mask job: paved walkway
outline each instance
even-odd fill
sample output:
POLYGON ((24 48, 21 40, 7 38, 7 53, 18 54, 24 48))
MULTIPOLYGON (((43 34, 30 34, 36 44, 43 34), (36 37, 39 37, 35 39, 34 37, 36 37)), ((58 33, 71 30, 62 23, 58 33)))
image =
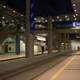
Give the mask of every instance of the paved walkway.
POLYGON ((59 65, 60 66, 62 64, 63 66, 61 66, 59 69, 57 66, 55 69, 58 69, 58 70, 56 70, 56 72, 54 71, 54 68, 50 69, 50 70, 43 74, 32 80, 80 80, 80 52, 75 53, 75 55, 73 55, 72 57, 70 57, 59 65), (54 73, 55 72, 55 73, 54 73))
POLYGON ((6 77, 5 79, 2 80, 50 80, 50 79, 62 66, 64 66, 64 63, 67 62, 67 60, 69 60, 72 56, 63 55, 63 56, 61 55, 54 58, 53 57, 42 62, 40 62, 34 65, 32 65, 32 68, 28 70, 25 70, 24 72, 20 73, 21 74, 13 75, 13 76, 6 77), (42 76, 44 76, 42 77, 42 76), (45 77, 43 78, 43 77, 45 77))
POLYGON ((24 57, 26 55, 23 53, 19 54, 21 55, 17 55, 14 53, 7 53, 9 54, 0 55, 0 61, 5 60, 17 58, 24 57))
POLYGON ((71 56, 63 55, 58 56, 54 58, 52 56, 52 58, 42 62, 36 63, 38 64, 32 65, 32 66, 29 70, 25 70, 25 71, 15 75, 7 77, 3 79, 0 79, 1 80, 80 80, 80 74, 79 76, 80 72, 80 52, 77 52, 71 56))
POLYGON ((80 52, 75 53, 74 55, 70 56, 69 56, 67 59, 65 55, 64 57, 59 59, 57 57, 54 62, 53 60, 49 62, 47 62, 47 64, 40 65, 36 66, 35 64, 35 67, 33 69, 26 71, 17 75, 10 77, 6 79, 3 80, 80 80, 80 52), (53 65, 57 62, 58 62, 57 65, 55 66, 53 65), (62 60, 62 62, 60 62, 58 61, 62 60))
MULTIPOLYGON (((0 61, 5 60, 18 58, 25 57, 25 53, 20 53, 20 55, 16 55, 16 53, 5 53, 4 55, 0 55, 0 61)), ((35 52, 34 55, 38 55, 42 54, 42 52, 35 52)), ((56 50, 51 51, 54 52, 54 53, 59 51, 56 50)), ((44 54, 47 54, 48 52, 49 51, 45 51, 44 54)))

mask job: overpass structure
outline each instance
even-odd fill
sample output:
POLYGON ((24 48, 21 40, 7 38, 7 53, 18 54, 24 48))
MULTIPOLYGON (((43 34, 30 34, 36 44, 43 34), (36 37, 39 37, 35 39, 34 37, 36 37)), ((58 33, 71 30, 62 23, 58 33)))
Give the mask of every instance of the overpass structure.
MULTIPOLYGON (((56 51, 54 50, 60 51, 61 46, 63 46, 62 48, 63 50, 70 49, 71 49, 70 36, 72 34, 79 34, 80 28, 79 30, 79 23, 80 25, 79 20, 80 20, 79 15, 80 17, 79 12, 79 2, 75 1, 72 0, 72 4, 74 11, 74 13, 70 14, 63 15, 59 15, 52 17, 53 16, 41 17, 36 17, 34 18, 35 22, 35 31, 33 32, 30 31, 30 27, 28 26, 30 26, 29 17, 28 15, 30 15, 28 11, 29 11, 29 5, 28 3, 30 2, 27 2, 28 5, 26 7, 27 11, 26 9, 26 16, 23 15, 19 13, 14 10, 11 9, 6 6, 1 4, 0 7, 0 9, 2 13, 0 14, 1 18, 1 22, 0 23, 1 27, 0 28, 1 29, 0 34, 1 39, 0 40, 1 45, 4 42, 6 38, 10 37, 15 39, 15 43, 16 42, 16 38, 19 37, 21 41, 22 40, 23 40, 26 46, 25 49, 26 56, 34 56, 34 44, 35 46, 35 43, 41 52, 41 47, 43 43, 44 45, 44 46, 48 52, 48 53, 52 53, 52 50, 56 51), (71 25, 67 28, 64 26, 69 24, 67 23, 69 22, 73 22, 72 25, 71 25), (65 24, 59 24, 58 26, 58 23, 63 23, 62 22, 67 24, 63 25, 65 24), (41 40, 37 38, 42 38, 42 40, 41 40), (75 26, 77 26, 78 24, 78 27, 75 26), (63 26, 64 28, 61 27, 63 26)), ((17 41, 18 45, 18 49, 20 48, 19 45, 20 45, 20 41, 17 41)))
MULTIPOLYGON (((79 43, 80 39, 80 10, 79 12, 80 5, 80 1, 76 0, 72 0, 72 4, 74 11, 74 13, 70 14, 61 15, 53 16, 48 16, 44 17, 40 16, 35 17, 33 21, 32 22, 36 21, 35 22, 35 27, 33 26, 34 24, 30 23, 30 18, 31 16, 29 10, 30 12, 30 7, 29 2, 31 0, 26 0, 26 15, 23 15, 16 11, 11 9, 8 7, 0 3, 0 40, 0 61, 1 59, 0 68, 0 79, 5 80, 6 78, 10 78, 12 80, 11 77, 14 76, 16 75, 14 74, 19 74, 24 72, 27 70, 31 70, 35 67, 39 67, 38 71, 37 69, 33 70, 33 73, 34 73, 35 70, 36 73, 40 72, 39 69, 40 69, 42 73, 43 71, 48 70, 48 65, 50 69, 53 65, 54 67, 53 63, 58 64, 62 61, 64 61, 67 57, 72 55, 71 61, 67 64, 69 64, 73 59, 74 58, 72 53, 76 51, 72 49, 72 40, 76 40, 78 41, 77 45, 79 43), (53 59, 58 61, 54 62, 52 61, 53 59), (31 29, 34 29, 34 31, 31 31, 31 29), (46 65, 45 63, 50 63, 46 65), (14 59, 17 58, 19 59, 14 59), (58 60, 59 57, 59 62, 58 60), (42 64, 42 68, 41 66, 42 64), (47 69, 46 67, 47 65, 47 69), (49 62, 50 61, 52 62, 49 62)), ((32 78, 32 73, 30 72, 29 71, 27 78, 28 79, 28 77, 31 77, 30 79, 28 80, 33 80, 31 78, 32 78)), ((20 76, 21 75, 17 76, 21 78, 18 79, 22 79, 21 77, 24 77, 23 74, 20 76)), ((80 50, 79 46, 78 45, 78 50, 80 50)), ((58 74, 61 72, 62 68, 58 74)), ((77 53, 75 54, 80 54, 78 53, 77 53)), ((78 59, 76 58, 75 58, 76 60, 78 59)), ((34 76, 36 74, 33 74, 34 76)), ((35 78, 37 76, 33 77, 35 78)), ((61 67, 62 63, 60 66, 61 67)), ((51 71, 53 71, 52 69, 51 71)))

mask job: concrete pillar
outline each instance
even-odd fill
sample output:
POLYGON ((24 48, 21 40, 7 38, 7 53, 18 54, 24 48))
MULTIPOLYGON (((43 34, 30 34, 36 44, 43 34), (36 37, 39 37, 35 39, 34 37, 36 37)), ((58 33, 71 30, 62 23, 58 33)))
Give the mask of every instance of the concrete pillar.
POLYGON ((52 17, 50 15, 48 18, 48 23, 47 32, 48 36, 47 34, 47 39, 48 43, 47 41, 48 52, 49 54, 52 53, 53 47, 53 36, 52 32, 53 34, 53 30, 52 17))
POLYGON ((66 40, 66 46, 65 44, 66 48, 66 49, 70 49, 70 47, 71 43, 70 45, 69 33, 67 33, 65 34, 66 40))
POLYGON ((68 40, 68 47, 67 45, 68 49, 71 49, 71 42, 70 37, 68 32, 67 36, 68 40))
POLYGON ((16 35, 16 54, 19 55, 20 53, 20 36, 18 35, 16 35))
POLYGON ((57 31, 56 36, 56 49, 59 50, 59 35, 57 31))
POLYGON ((33 34, 29 34, 29 35, 26 39, 26 47, 25 45, 26 53, 26 57, 32 57, 34 54, 34 35, 33 34))
POLYGON ((66 37, 67 43, 66 41, 67 45, 66 43, 66 48, 69 49, 69 34, 67 32, 66 37))
POLYGON ((59 33, 58 36, 58 49, 60 53, 61 50, 61 33, 59 33))
POLYGON ((57 35, 55 26, 53 25, 52 29, 53 28, 52 34, 53 40, 53 50, 56 50, 57 39, 57 35))
POLYGON ((0 43, 0 53, 2 53, 2 45, 0 43))
POLYGON ((26 52, 25 50, 26 54, 26 57, 32 57, 34 54, 34 33, 31 33, 30 30, 30 0, 26 0, 26 21, 25 19, 26 23, 26 29, 25 38, 26 36, 25 43, 26 44, 25 48, 26 52))
POLYGON ((66 33, 64 33, 64 50, 66 50, 66 41, 67 43, 66 33))

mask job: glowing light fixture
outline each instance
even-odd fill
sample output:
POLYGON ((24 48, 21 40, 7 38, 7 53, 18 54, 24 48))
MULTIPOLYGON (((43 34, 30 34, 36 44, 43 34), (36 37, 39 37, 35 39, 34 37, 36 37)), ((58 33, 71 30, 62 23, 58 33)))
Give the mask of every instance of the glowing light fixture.
POLYGON ((46 19, 45 22, 48 22, 46 19))
POLYGON ((59 21, 62 21, 62 19, 59 19, 59 21))
POLYGON ((59 16, 55 17, 58 19, 59 19, 59 16))
POLYGON ((34 18, 35 22, 37 19, 38 18, 34 18))
POLYGON ((3 7, 4 8, 6 8, 5 4, 3 7))
POLYGON ((45 37, 37 36, 37 39, 42 41, 46 41, 46 38, 45 37))
POLYGON ((77 18, 73 19, 76 20, 77 20, 77 18))
POLYGON ((78 16, 78 14, 74 14, 77 16, 78 16))
POLYGON ((23 14, 19 15, 22 16, 23 16, 23 14))
POLYGON ((1 20, 0 23, 2 23, 1 20))
POLYGON ((68 16, 65 16, 66 19, 68 16))
POLYGON ((76 15, 73 15, 73 17, 76 17, 76 15))
POLYGON ((41 16, 41 20, 44 20, 43 16, 42 18, 41 16))
POLYGON ((76 12, 78 10, 75 9, 74 11, 76 12))
POLYGON ((42 21, 38 20, 39 23, 42 21))
POLYGON ((4 15, 2 18, 3 19, 5 19, 4 15))
POLYGON ((13 10, 14 13, 17 11, 13 10))
POLYGON ((56 20, 52 19, 52 23, 53 22, 56 20))
POLYGON ((76 5, 77 4, 73 4, 74 8, 76 5))
POLYGON ((71 18, 67 18, 67 21, 71 20, 69 19, 71 18))

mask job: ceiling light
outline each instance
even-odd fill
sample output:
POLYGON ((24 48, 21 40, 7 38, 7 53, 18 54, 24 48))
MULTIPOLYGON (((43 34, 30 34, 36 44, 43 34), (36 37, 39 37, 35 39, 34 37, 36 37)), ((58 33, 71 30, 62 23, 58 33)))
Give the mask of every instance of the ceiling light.
POLYGON ((37 40, 44 41, 46 41, 46 38, 45 37, 37 36, 37 40))
POLYGON ((13 10, 14 13, 17 11, 13 10))
POLYGON ((43 16, 42 18, 41 16, 41 20, 44 20, 43 16))
POLYGON ((52 23, 53 22, 56 20, 52 19, 52 23))
POLYGON ((76 4, 73 4, 73 6, 76 6, 76 4))
POLYGON ((73 10, 76 12, 78 10, 73 10))
POLYGON ((11 20, 11 22, 14 22, 14 20, 11 20))
POLYGON ((2 23, 0 20, 0 25, 2 23))
POLYGON ((73 17, 76 17, 74 14, 73 17))
POLYGON ((77 18, 73 19, 76 20, 77 20, 77 18))
POLYGON ((23 16, 23 14, 19 15, 22 16, 23 16))
POLYGON ((71 18, 67 18, 67 21, 71 20, 69 19, 71 18))
POLYGON ((37 19, 38 18, 34 18, 35 22, 37 19))
POLYGON ((59 19, 59 21, 62 21, 62 19, 59 19))
POLYGON ((2 18, 3 19, 5 19, 4 15, 2 18))
POLYGON ((45 22, 48 22, 46 19, 45 22))
POLYGON ((77 16, 78 16, 78 14, 74 14, 77 16))
POLYGON ((4 8, 6 8, 5 4, 3 7, 4 8))
POLYGON ((57 19, 59 19, 59 16, 57 16, 57 19))
POLYGON ((42 21, 38 20, 39 23, 42 21))
POLYGON ((68 16, 65 16, 66 19, 68 16))

